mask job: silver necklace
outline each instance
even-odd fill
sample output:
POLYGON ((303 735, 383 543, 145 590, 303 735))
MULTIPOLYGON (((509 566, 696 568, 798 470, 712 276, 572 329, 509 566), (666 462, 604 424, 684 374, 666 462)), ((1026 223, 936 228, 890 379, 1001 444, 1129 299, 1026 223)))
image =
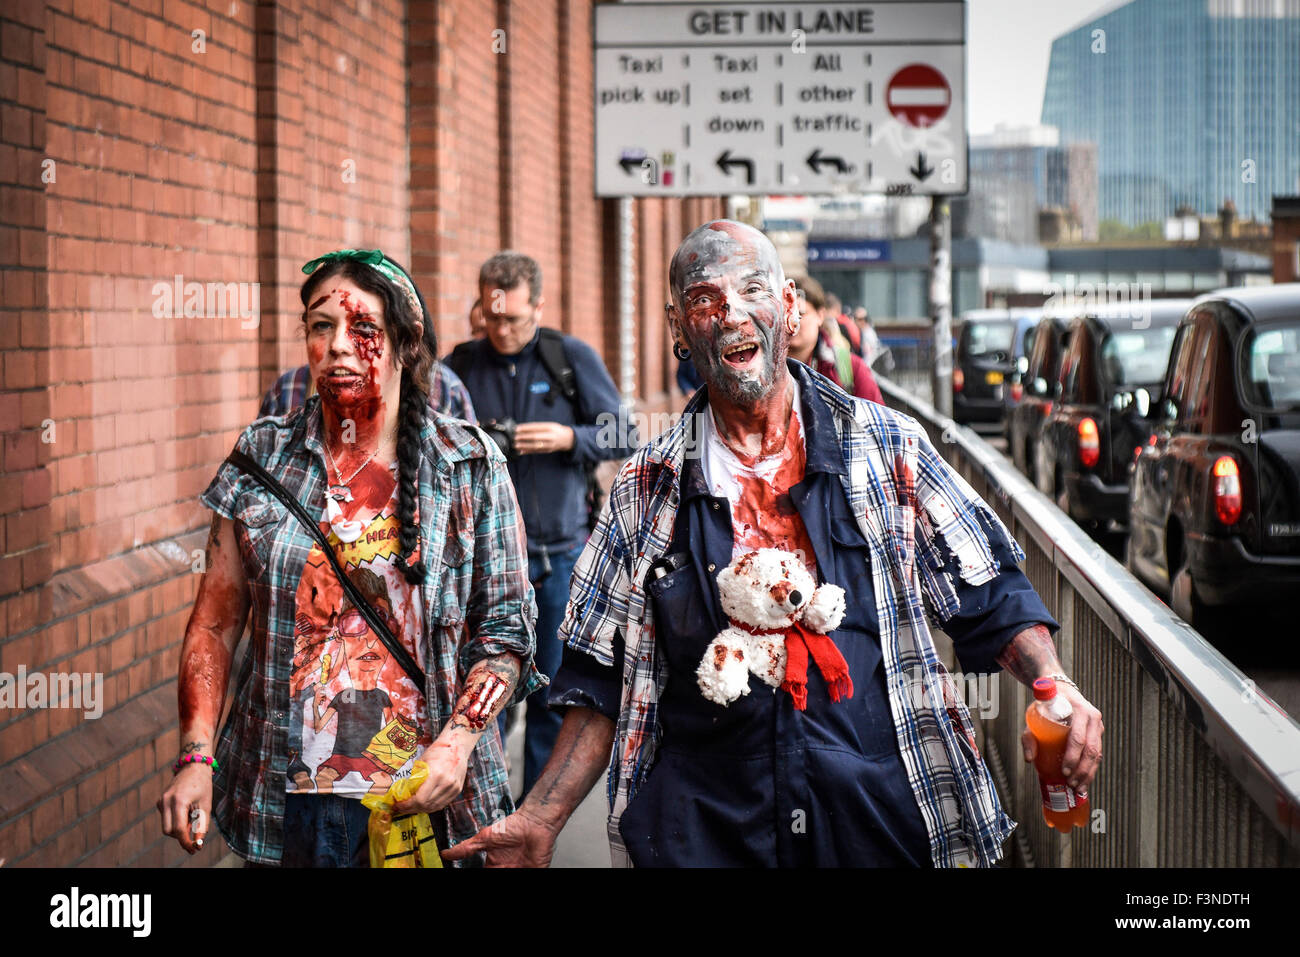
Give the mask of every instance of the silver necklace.
POLYGON ((326 494, 336 502, 350 502, 354 500, 350 490, 350 484, 376 455, 379 449, 378 445, 346 481, 342 478, 341 473, 331 453, 327 442, 324 442, 325 449, 329 463, 334 470, 337 480, 337 484, 329 486, 326 494))

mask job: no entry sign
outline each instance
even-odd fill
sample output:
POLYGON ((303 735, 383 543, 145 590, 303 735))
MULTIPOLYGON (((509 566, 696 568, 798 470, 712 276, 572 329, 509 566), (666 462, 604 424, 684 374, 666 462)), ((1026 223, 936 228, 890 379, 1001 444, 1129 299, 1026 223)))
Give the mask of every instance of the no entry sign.
POLYGON ((945 77, 939 71, 928 65, 914 63, 900 69, 891 78, 887 87, 886 98, 887 106, 894 117, 911 126, 921 128, 931 126, 946 115, 952 100, 951 89, 945 77))

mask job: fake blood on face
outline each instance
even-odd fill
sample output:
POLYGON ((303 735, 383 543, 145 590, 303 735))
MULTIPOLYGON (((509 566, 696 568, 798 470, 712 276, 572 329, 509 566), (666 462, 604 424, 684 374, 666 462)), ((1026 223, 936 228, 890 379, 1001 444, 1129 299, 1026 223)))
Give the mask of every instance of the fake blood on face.
POLYGON ((340 472, 347 474, 360 467, 377 442, 387 414, 381 375, 388 370, 383 366, 385 335, 381 324, 363 301, 356 298, 352 289, 334 288, 313 303, 309 312, 335 297, 343 312, 343 330, 351 347, 352 357, 336 351, 338 327, 327 335, 308 335, 308 357, 312 368, 318 372, 314 383, 321 397, 328 433, 337 438, 348 421, 356 433, 340 447, 330 447, 340 472))

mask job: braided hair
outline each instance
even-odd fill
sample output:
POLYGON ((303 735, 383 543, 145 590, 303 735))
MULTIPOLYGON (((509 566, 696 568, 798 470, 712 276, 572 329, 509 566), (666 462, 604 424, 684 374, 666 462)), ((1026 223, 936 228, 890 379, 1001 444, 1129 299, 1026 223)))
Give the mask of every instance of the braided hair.
MULTIPOLYGON (((407 298, 394 283, 368 264, 351 260, 337 260, 324 264, 308 277, 299 291, 305 312, 318 286, 329 278, 345 278, 378 297, 383 305, 386 331, 401 369, 397 446, 398 488, 399 565, 408 583, 415 585, 424 582, 427 572, 424 562, 409 562, 419 543, 419 529, 415 521, 422 430, 427 416, 430 371, 436 354, 436 339, 425 300, 416 288, 422 315, 415 315, 407 298), (417 335, 417 322, 423 321, 423 336, 417 335)), ((401 266, 393 262, 405 274, 401 266)))

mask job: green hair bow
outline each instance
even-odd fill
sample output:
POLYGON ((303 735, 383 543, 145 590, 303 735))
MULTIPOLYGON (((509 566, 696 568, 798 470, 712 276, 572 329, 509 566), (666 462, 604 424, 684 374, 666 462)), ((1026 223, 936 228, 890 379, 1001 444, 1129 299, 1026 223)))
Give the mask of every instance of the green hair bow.
POLYGON ((330 252, 310 261, 303 265, 302 272, 309 275, 326 262, 345 260, 354 261, 370 265, 398 287, 404 294, 416 318, 423 321, 423 311, 413 283, 404 272, 378 249, 370 250, 343 249, 330 252))

